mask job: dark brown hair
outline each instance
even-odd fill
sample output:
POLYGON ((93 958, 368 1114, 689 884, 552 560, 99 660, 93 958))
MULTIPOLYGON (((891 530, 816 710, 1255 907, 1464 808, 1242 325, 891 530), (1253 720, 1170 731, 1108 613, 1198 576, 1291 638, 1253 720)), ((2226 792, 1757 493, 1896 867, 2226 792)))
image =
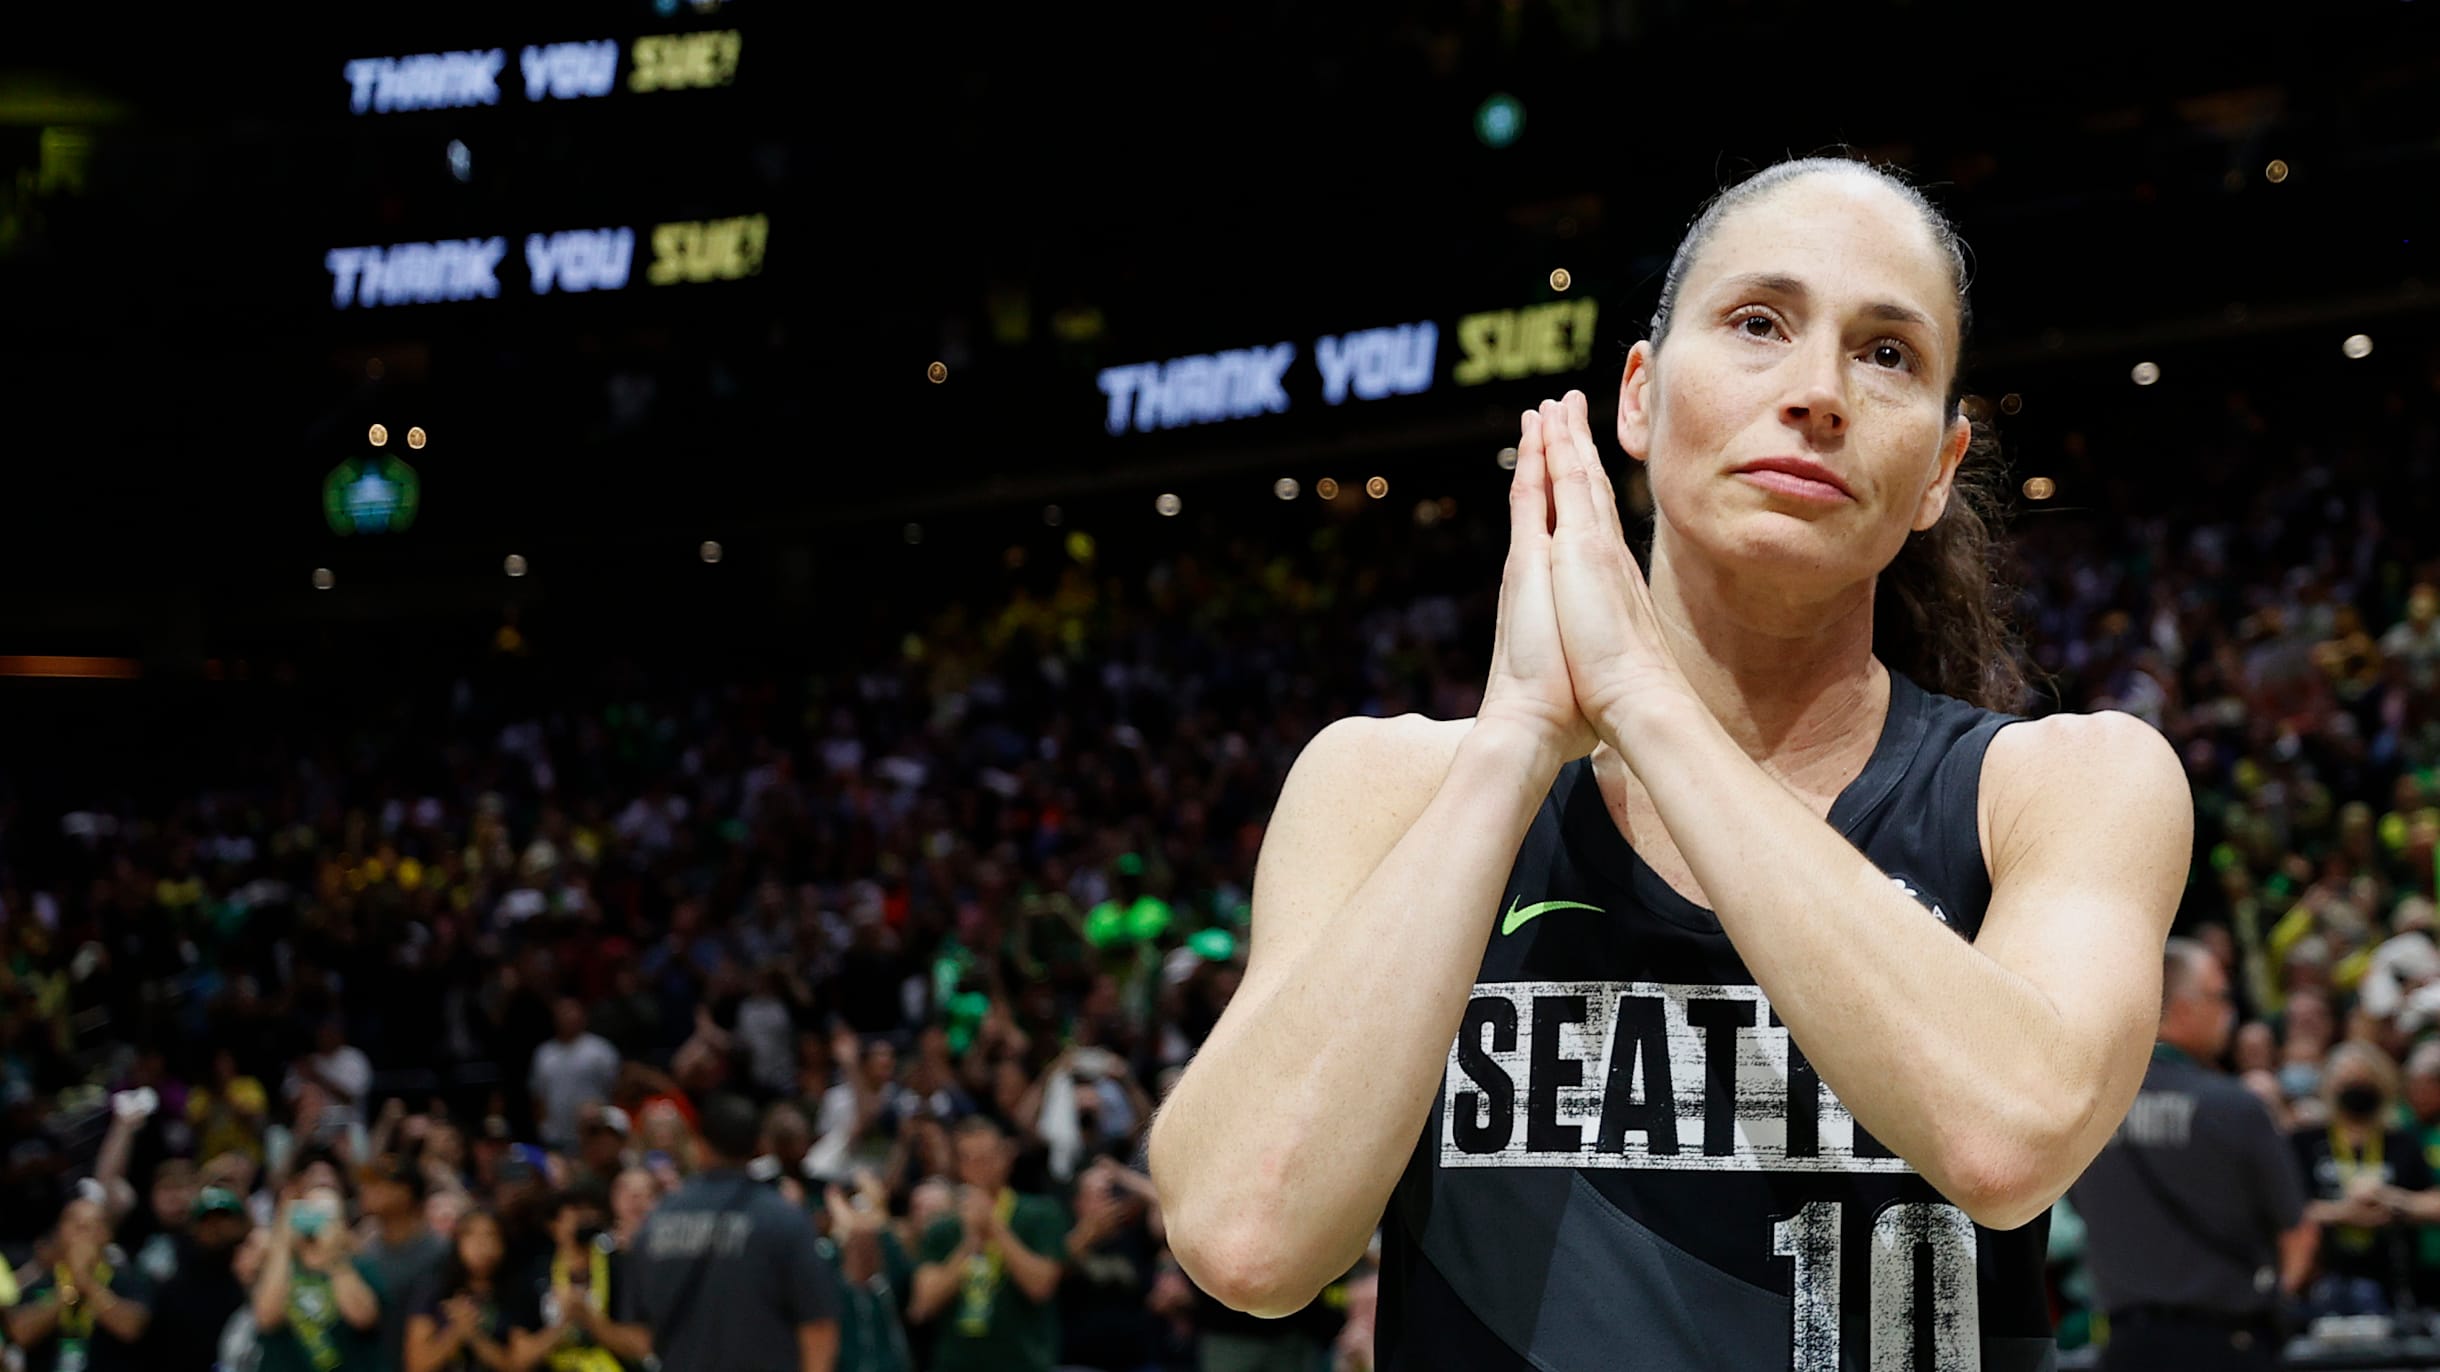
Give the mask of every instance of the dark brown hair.
MULTIPOLYGON (((1944 512, 1932 528, 1912 533, 1876 582, 1873 652, 1888 666, 1930 690, 1998 711, 2017 711, 2029 695, 2020 645, 2008 613, 2015 592, 2000 571, 2000 543, 1994 531, 2003 479, 1998 440, 1981 417, 1970 417, 1972 435, 1944 512)), ((1900 195, 1915 209, 1950 265, 1962 347, 1971 331, 1970 256, 1954 225, 1913 186, 1891 171, 1847 158, 1809 157, 1777 163, 1718 193, 1703 207, 1677 248, 1666 272, 1648 334, 1657 353, 1668 332, 1681 288, 1698 254, 1728 214, 1803 176, 1834 173, 1870 177, 1900 195)), ((1947 403, 1950 420, 1961 414, 1962 394, 1953 373, 1947 403)))

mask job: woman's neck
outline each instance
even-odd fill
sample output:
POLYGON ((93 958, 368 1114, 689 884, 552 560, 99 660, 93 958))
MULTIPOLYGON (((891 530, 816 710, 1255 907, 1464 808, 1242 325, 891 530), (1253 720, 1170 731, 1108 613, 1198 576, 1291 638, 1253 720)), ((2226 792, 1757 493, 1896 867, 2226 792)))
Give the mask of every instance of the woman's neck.
MULTIPOLYGON (((1766 761, 1791 781, 1808 759, 1856 743, 1858 715, 1876 719, 1888 693, 1887 675, 1872 656, 1873 615, 1871 582, 1813 598, 1792 596, 1780 585, 1762 583, 1698 556, 1671 557, 1665 534, 1656 544, 1650 587, 1667 645, 1692 690, 1750 757, 1766 761)), ((1845 758, 1830 758, 1826 762, 1834 771, 1845 758)))

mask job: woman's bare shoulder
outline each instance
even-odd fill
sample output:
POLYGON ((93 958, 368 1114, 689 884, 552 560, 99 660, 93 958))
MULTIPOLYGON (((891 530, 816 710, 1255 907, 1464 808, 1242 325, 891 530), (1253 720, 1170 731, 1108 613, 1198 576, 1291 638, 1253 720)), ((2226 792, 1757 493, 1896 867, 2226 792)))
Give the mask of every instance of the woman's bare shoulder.
POLYGON ((1308 742, 1286 779, 1265 830, 1252 899, 1254 956, 1248 974, 1250 978, 1293 957, 1343 905, 1432 803, 1473 720, 1438 721, 1410 714, 1391 718, 1351 716, 1327 725, 1308 742))
POLYGON ((2059 713, 2008 724, 1993 735, 1986 757, 1985 774, 1997 780, 2004 791, 2012 786, 2056 780, 2061 776, 2110 777, 2181 769, 2173 748, 2159 732, 2143 720, 2121 711, 2104 710, 2087 713, 2059 713))
POLYGON ((1306 744, 1284 782, 1268 824, 1265 839, 1265 864, 1301 873, 1354 861, 1366 872, 1397 842, 1431 802, 1473 720, 1440 721, 1409 714, 1395 717, 1349 716, 1324 727, 1306 744))
POLYGON ((1350 716, 1337 720, 1319 732, 1300 755, 1288 784, 1295 787, 1301 779, 1336 793, 1371 795, 1375 802, 1397 810, 1411 803, 1416 810, 1428 801, 1446 775, 1460 744, 1473 726, 1473 719, 1437 720, 1411 713, 1394 717, 1350 716))
POLYGON ((2060 713, 2012 724, 1995 732, 1985 756, 1980 789, 1980 823, 1986 857, 1996 868, 2009 839, 2024 830, 2046 827, 2020 823, 2048 806, 2068 806, 2112 814, 2121 825, 2168 833, 2181 822, 2191 824, 2191 799, 2180 760, 2173 746, 2153 726, 2125 712, 2104 710, 2086 714, 2060 713))

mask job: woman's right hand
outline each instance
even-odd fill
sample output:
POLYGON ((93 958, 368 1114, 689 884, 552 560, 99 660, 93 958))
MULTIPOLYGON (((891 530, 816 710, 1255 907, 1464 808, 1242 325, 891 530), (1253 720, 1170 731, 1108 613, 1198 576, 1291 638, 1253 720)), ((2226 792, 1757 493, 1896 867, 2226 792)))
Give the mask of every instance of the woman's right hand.
POLYGON ((1477 721, 1512 723, 1547 743, 1562 762, 1589 754, 1598 740, 1579 710, 1559 634, 1550 563, 1553 507, 1541 414, 1525 410, 1510 491, 1511 542, 1503 573, 1491 665, 1477 721))

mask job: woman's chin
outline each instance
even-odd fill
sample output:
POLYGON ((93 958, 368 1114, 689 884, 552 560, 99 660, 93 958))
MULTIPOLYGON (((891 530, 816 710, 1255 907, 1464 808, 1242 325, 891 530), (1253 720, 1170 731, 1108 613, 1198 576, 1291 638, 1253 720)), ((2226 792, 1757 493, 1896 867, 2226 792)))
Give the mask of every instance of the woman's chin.
POLYGON ((1838 584, 1869 578, 1877 568, 1858 562, 1850 533, 1827 526, 1824 522, 1770 510, 1742 512, 1704 537, 1690 540, 1695 553, 1713 562, 1735 580, 1786 581, 1803 585, 1817 592, 1825 583, 1838 584))

